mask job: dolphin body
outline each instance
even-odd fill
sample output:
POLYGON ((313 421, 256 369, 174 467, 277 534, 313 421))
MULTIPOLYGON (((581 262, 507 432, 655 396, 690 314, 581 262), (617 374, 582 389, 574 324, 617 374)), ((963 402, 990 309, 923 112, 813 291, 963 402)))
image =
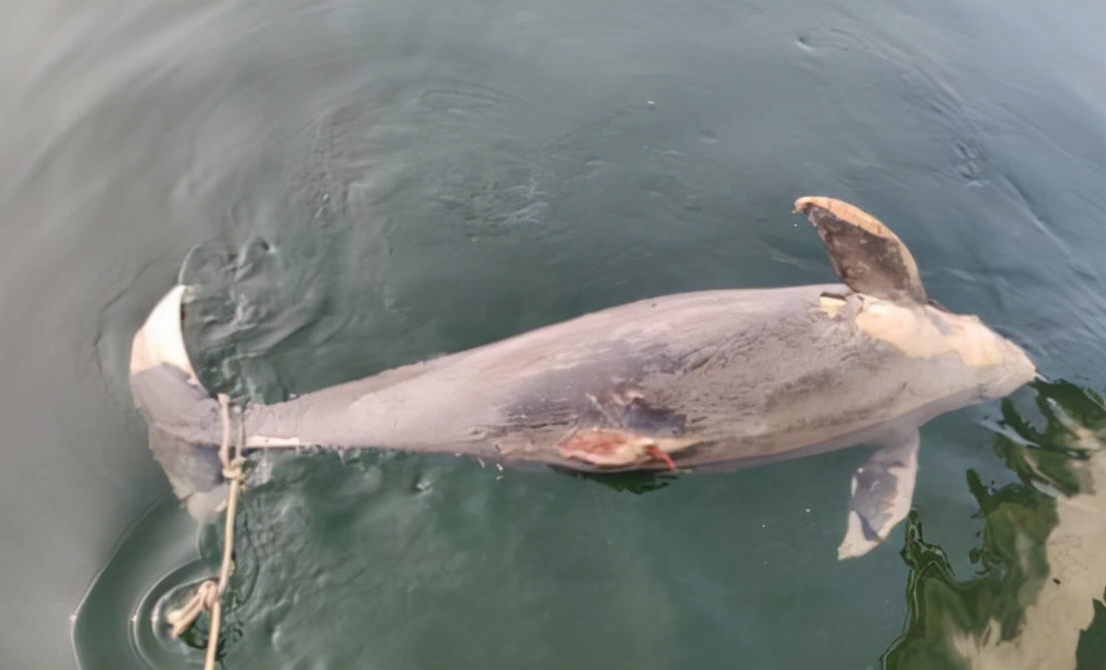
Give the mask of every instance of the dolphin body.
MULTIPOLYGON (((538 463, 569 470, 597 472, 726 465, 744 467, 866 443, 879 447, 853 474, 845 536, 838 557, 860 556, 879 544, 909 511, 916 475, 920 425, 945 412, 1008 394, 1035 377, 1034 366, 1022 350, 969 315, 953 314, 927 298, 913 258, 899 239, 876 218, 849 204, 826 197, 804 197, 794 205, 815 227, 843 284, 707 291, 657 297, 603 310, 477 348, 390 370, 272 405, 251 404, 242 416, 245 447, 325 446, 465 454, 500 463, 538 463)), ((221 431, 218 405, 196 376, 182 339, 181 318, 188 301, 188 287, 177 286, 159 303, 134 339, 130 375, 133 397, 150 427, 150 446, 178 495, 197 519, 211 520, 225 496, 226 486, 217 454, 221 431)))

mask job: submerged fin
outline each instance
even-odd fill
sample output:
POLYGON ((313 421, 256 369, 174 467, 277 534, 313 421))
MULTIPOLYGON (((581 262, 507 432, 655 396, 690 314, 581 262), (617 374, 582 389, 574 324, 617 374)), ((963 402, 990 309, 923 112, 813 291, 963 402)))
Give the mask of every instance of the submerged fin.
POLYGON ((160 301, 136 335, 132 347, 129 373, 132 396, 135 404, 142 412, 149 427, 149 446, 166 475, 176 495, 185 505, 192 516, 203 522, 213 520, 226 496, 227 486, 217 454, 221 430, 218 403, 198 380, 183 342, 181 318, 186 287, 176 286, 160 301))
POLYGON ((898 523, 904 519, 910 510, 918 466, 919 433, 915 428, 895 434, 863 464, 856 470, 852 479, 849 509, 845 536, 838 549, 838 559, 844 559, 862 556, 881 543, 898 523))
POLYGON ((915 261, 907 248, 898 237, 875 217, 846 202, 823 196, 808 196, 797 199, 794 211, 805 215, 815 228, 829 255, 835 271, 852 290, 886 300, 911 301, 926 305, 927 298, 915 261))

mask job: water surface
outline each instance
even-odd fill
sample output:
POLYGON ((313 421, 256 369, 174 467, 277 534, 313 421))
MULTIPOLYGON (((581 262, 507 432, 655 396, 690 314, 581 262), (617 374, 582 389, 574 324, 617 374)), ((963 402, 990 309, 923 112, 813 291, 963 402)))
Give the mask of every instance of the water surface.
MULTIPOLYGON (((954 310, 974 313, 1025 347, 1043 374, 1081 392, 1106 388, 1106 126, 1106 60, 1098 32, 1106 12, 1089 4, 712 4, 612 3, 575 4, 417 3, 195 5, 169 2, 114 10, 24 2, 5 6, 0 24, 0 162, 3 427, 0 539, 0 668, 194 667, 202 652, 166 638, 150 617, 213 567, 220 541, 177 509, 149 453, 125 383, 130 338, 153 304, 182 273, 206 291, 209 321, 193 325, 190 341, 211 383, 248 380, 242 391, 270 400, 493 340, 592 310, 647 296, 705 288, 782 286, 833 279, 817 238, 788 211, 795 196, 819 192, 855 202, 884 219, 913 250, 929 292, 954 310)), ((1015 417, 1045 427, 1058 392, 1040 386, 1018 393, 1006 414, 998 403, 947 415, 925 427, 914 523, 860 561, 835 562, 851 471, 865 456, 855 449, 743 472, 682 477, 644 495, 547 472, 500 473, 463 460, 380 454, 313 454, 273 459, 270 480, 247 495, 224 656, 231 668, 630 667, 864 668, 895 664, 909 644, 954 663, 981 645, 920 632, 918 603, 940 622, 955 608, 978 608, 962 630, 989 619, 982 603, 1014 596, 1013 635, 1072 640, 1094 667, 1094 628, 1083 637, 1106 577, 1093 568, 1072 594, 1083 620, 1035 624, 1026 610, 1058 576, 1055 558, 1029 575, 964 586, 978 572, 1007 575, 1001 561, 985 562, 987 528, 1019 530, 1041 554, 1066 516, 1018 512, 1094 496, 1094 460, 1072 453, 1066 432, 1015 440, 1031 457, 1055 451, 1078 483, 1067 491, 1049 477, 1030 477, 1003 439, 1017 437, 1015 417), (1014 502, 1007 518, 987 505, 1004 489, 1014 502), (943 587, 968 596, 925 600, 943 587)), ((1071 421, 1095 435, 1095 418, 1062 393, 1071 421)), ((1037 667, 1016 652, 1001 667, 1037 667)))

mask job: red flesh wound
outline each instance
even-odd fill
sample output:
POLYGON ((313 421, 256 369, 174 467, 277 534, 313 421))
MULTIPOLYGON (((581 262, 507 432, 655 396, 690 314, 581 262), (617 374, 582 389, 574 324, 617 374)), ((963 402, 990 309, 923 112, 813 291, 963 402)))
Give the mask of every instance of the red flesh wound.
POLYGON ((664 462, 668 468, 668 469, 673 471, 677 470, 677 467, 670 455, 658 447, 653 445, 646 448, 646 453, 655 459, 664 462))

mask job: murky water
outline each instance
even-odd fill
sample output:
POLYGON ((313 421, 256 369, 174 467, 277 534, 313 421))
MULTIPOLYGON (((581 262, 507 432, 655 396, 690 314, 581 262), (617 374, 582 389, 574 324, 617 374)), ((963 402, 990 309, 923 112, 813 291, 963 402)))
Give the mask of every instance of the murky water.
POLYGON ((203 634, 173 642, 152 619, 215 566, 220 540, 178 510, 150 455, 125 382, 130 336, 181 270, 209 293, 212 321, 194 325, 191 343, 214 383, 242 373, 256 398, 298 393, 644 296, 704 288, 789 285, 833 280, 819 241, 787 211, 795 196, 821 192, 853 201, 886 220, 913 250, 930 293, 954 310, 974 313, 1024 346, 1054 385, 1021 390, 1004 412, 999 403, 945 416, 924 428, 915 520, 869 557, 836 563, 850 471, 865 457, 858 449, 736 473, 694 474, 642 494, 546 472, 497 472, 468 461, 372 453, 273 457, 270 481, 247 493, 223 660, 228 668, 632 667, 857 668, 977 660, 977 667, 1051 667, 1028 650, 1054 649, 1101 669, 1106 619, 1090 621, 1106 584, 1101 525, 1101 420, 1082 390, 1106 387, 1106 59, 1099 33, 1106 11, 1089 4, 751 5, 634 3, 277 5, 78 7, 6 3, 0 23, 0 287, 4 446, 0 447, 0 668, 184 668, 198 665, 203 634), (977 638, 993 617, 990 641, 1009 638, 997 658, 977 638))

